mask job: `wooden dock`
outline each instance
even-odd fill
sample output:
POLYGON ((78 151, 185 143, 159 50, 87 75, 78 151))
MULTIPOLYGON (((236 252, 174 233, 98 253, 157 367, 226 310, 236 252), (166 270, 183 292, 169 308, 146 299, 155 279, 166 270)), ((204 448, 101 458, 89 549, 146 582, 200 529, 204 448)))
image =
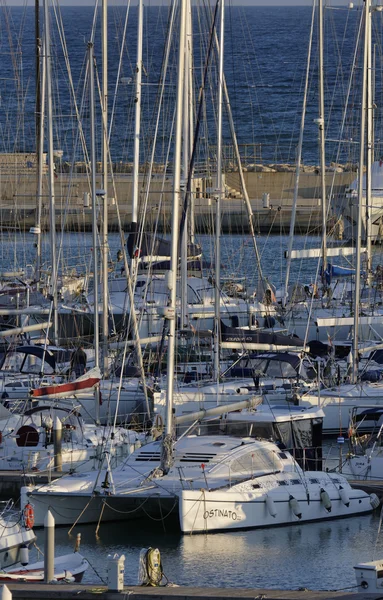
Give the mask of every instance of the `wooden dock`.
POLYGON ((97 598, 101 600, 115 600, 120 599, 149 600, 153 597, 157 600, 219 600, 223 599, 244 600, 366 600, 377 600, 382 598, 382 594, 354 593, 350 591, 313 591, 305 589, 297 590, 256 589, 226 588, 170 587, 139 587, 133 586, 125 587, 122 592, 111 592, 104 586, 61 584, 43 584, 39 583, 31 584, 12 583, 7 586, 11 592, 14 600, 69 600, 73 599, 90 600, 97 598))

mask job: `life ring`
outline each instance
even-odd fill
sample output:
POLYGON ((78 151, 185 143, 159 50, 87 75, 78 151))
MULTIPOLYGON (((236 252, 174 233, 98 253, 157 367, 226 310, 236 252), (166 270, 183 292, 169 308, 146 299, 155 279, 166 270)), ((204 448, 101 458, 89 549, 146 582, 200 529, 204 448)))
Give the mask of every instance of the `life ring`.
POLYGON ((29 503, 25 505, 23 513, 25 527, 28 529, 32 529, 34 525, 35 520, 34 517, 34 510, 31 504, 29 503))

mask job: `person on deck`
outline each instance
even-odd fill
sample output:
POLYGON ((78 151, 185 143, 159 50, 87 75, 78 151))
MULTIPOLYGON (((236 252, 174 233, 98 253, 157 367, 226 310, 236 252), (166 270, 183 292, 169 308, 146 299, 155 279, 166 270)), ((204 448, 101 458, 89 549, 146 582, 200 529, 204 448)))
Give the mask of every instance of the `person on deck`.
POLYGON ((87 356, 84 350, 83 346, 79 346, 72 354, 70 364, 70 370, 75 373, 76 378, 77 378, 84 374, 86 371, 87 356))

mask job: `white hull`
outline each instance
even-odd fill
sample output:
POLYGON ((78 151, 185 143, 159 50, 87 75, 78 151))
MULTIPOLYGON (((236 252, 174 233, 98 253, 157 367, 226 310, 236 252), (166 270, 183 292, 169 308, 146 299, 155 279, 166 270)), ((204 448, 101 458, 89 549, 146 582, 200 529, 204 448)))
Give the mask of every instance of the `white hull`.
POLYGON ((379 383, 360 386, 347 386, 348 389, 343 391, 327 393, 328 395, 322 393, 320 397, 309 394, 302 396, 302 405, 308 405, 322 408, 325 414, 323 422, 323 432, 328 435, 339 435, 340 430, 347 433, 351 412, 354 408, 371 408, 375 406, 383 408, 383 385, 379 383))
MULTIPOLYGON (((310 494, 310 501, 308 502, 304 486, 299 490, 294 490, 294 498, 298 501, 301 512, 301 519, 295 515, 289 503, 289 491, 281 490, 273 490, 267 494, 272 498, 276 513, 275 517, 271 515, 267 506, 265 494, 231 491, 182 491, 179 506, 179 514, 181 531, 185 533, 267 527, 282 525, 290 525, 306 522, 330 519, 330 514, 325 508, 320 497, 320 489, 318 485, 315 494, 310 494)), ((353 490, 350 496, 350 504, 348 508, 342 501, 335 484, 333 490, 326 488, 331 500, 331 518, 340 518, 372 511, 370 499, 358 490, 353 490)))

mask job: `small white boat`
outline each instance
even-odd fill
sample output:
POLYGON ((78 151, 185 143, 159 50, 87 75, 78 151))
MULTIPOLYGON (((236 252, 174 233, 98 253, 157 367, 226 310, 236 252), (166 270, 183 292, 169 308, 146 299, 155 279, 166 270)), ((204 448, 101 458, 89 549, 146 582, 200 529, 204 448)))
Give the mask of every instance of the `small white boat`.
MULTIPOLYGON (((81 582, 84 574, 89 565, 86 559, 79 552, 75 552, 56 558, 54 562, 54 581, 64 581, 69 583, 74 582, 81 582)), ((44 561, 40 561, 26 566, 20 564, 0 570, 0 582, 44 582, 44 561)))
POLYGON ((20 515, 18 511, 13 510, 13 502, 3 503, 3 508, 0 514, 0 570, 17 563, 20 559, 20 554, 21 548, 25 548, 30 546, 35 541, 36 537, 31 527, 27 526, 25 522, 24 515, 20 515))

